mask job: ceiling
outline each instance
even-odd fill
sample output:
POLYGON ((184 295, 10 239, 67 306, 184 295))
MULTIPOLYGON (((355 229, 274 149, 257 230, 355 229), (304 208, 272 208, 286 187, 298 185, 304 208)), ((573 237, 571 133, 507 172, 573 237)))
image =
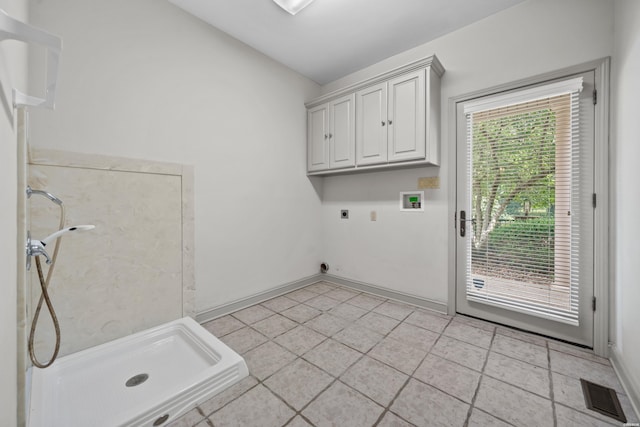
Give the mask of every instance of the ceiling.
POLYGON ((325 84, 384 59, 470 24, 519 3, 524 0, 316 0, 293 17, 270 0, 168 0, 172 3, 270 57, 320 84, 325 84))

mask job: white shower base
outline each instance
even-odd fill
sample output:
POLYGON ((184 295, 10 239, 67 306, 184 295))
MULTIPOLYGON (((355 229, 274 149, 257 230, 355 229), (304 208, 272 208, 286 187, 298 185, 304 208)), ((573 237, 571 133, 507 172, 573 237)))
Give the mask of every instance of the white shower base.
POLYGON ((33 368, 29 427, 143 426, 166 425, 197 405, 247 376, 248 370, 244 359, 190 318, 181 319, 58 359, 50 368, 44 369, 33 368), (137 386, 127 387, 126 381, 137 374, 148 374, 148 379, 137 386), (167 415, 166 422, 157 423, 167 415))

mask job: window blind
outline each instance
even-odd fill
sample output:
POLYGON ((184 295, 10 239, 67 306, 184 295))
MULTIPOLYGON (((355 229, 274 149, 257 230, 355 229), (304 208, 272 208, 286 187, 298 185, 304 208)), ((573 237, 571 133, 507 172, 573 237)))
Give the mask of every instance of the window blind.
POLYGON ((580 181, 579 110, 579 94, 583 86, 580 78, 474 101, 464 106, 467 119, 467 175, 472 236, 467 241, 467 299, 562 322, 577 325, 579 301, 579 255, 580 181))

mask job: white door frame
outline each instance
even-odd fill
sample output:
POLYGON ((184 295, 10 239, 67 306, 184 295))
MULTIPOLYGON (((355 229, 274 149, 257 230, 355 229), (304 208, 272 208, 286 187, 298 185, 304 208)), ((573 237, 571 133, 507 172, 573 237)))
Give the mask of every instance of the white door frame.
POLYGON ((594 295, 598 304, 594 313, 593 338, 594 353, 607 358, 609 354, 609 319, 610 265, 611 261, 609 234, 609 135, 609 80, 610 58, 608 57, 568 68, 449 98, 448 119, 449 132, 448 143, 449 147, 448 202, 449 226, 450 231, 448 239, 448 314, 453 315, 456 311, 456 230, 455 225, 457 178, 457 119, 456 104, 471 99, 563 77, 567 75, 591 71, 595 71, 595 83, 597 91, 597 103, 595 107, 594 133, 595 141, 594 157, 595 191, 597 195, 597 205, 594 216, 594 295))

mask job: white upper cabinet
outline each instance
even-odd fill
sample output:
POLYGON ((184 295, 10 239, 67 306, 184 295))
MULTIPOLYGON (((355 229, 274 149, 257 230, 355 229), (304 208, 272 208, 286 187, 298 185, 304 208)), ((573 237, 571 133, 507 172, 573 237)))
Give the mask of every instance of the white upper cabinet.
POLYGON ((356 124, 357 128, 356 135, 356 143, 357 165, 364 165, 387 163, 387 83, 381 83, 356 92, 356 109, 357 113, 356 124))
POLYGON ((306 104, 308 111, 308 175, 321 175, 414 166, 439 165, 440 146, 440 79, 445 70, 434 55, 329 94, 306 104))
POLYGON ((355 95, 351 94, 329 102, 329 168, 332 169, 351 167, 355 166, 355 138, 356 134, 355 123, 355 95))
POLYGON ((327 170, 329 163, 328 134, 329 134, 328 117, 328 104, 324 104, 308 110, 307 130, 308 150, 307 154, 308 162, 308 171, 312 171, 327 170))
POLYGON ((307 129, 308 153, 308 171, 317 171, 353 167, 355 163, 355 94, 350 94, 308 109, 307 129))
POLYGON ((425 132, 426 121, 425 112, 425 69, 391 80, 388 84, 389 93, 387 123, 388 131, 388 161, 392 162, 421 159, 425 158, 426 147, 425 132))

